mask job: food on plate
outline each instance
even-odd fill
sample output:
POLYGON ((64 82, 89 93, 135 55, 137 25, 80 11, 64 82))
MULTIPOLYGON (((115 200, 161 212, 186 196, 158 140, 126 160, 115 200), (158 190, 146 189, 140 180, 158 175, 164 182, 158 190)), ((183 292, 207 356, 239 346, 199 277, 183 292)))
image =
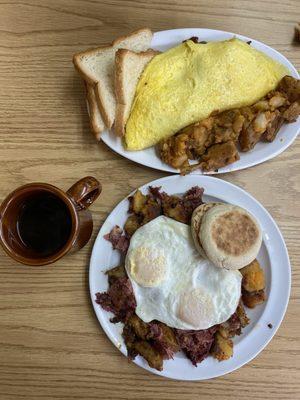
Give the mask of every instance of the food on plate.
POLYGON ((158 150, 162 160, 173 167, 179 169, 184 173, 200 168, 204 171, 212 171, 232 163, 239 159, 238 150, 245 152, 253 149, 258 141, 273 142, 282 124, 295 121, 300 113, 300 81, 290 76, 285 76, 279 83, 275 90, 270 91, 266 96, 250 106, 230 110, 219 113, 212 113, 208 118, 186 127, 173 136, 159 143, 158 150), (188 163, 191 159, 201 161, 193 166, 188 163))
POLYGON ((246 266, 256 258, 262 243, 262 233, 259 224, 251 214, 243 208, 229 204, 211 203, 206 203, 196 208, 193 213, 192 217, 191 226, 192 234, 196 247, 201 255, 209 260, 218 267, 232 270, 239 269, 246 266))
POLYGON ((129 215, 123 230, 119 227, 115 227, 105 237, 117 249, 121 251, 122 260, 120 265, 107 271, 109 289, 105 293, 96 293, 96 302, 105 310, 113 313, 112 323, 123 322, 123 337, 127 350, 129 359, 133 359, 138 355, 142 356, 148 363, 150 367, 162 371, 164 360, 173 358, 178 351, 182 351, 195 366, 210 355, 220 361, 230 358, 233 353, 233 337, 242 333, 242 329, 250 323, 243 305, 245 294, 254 298, 256 303, 252 301, 251 306, 258 304, 258 296, 264 296, 263 271, 255 262, 240 271, 232 271, 217 267, 201 256, 194 245, 192 236, 191 223, 194 210, 203 204, 202 215, 211 203, 204 204, 202 200, 203 188, 193 187, 181 196, 169 195, 156 187, 150 187, 147 195, 138 190, 129 199, 129 215), (245 290, 251 289, 252 293, 245 290))
POLYGON ((182 197, 169 195, 154 188, 149 187, 150 195, 143 195, 138 189, 133 196, 129 198, 130 204, 130 212, 134 213, 128 217, 124 227, 127 236, 131 237, 136 229, 160 215, 164 215, 183 223, 190 224, 191 217, 194 209, 199 205, 202 204, 202 198, 203 190, 198 187, 193 188, 186 192, 182 197))
POLYGON ((116 106, 114 129, 115 133, 119 136, 123 136, 125 132, 125 126, 130 113, 131 107, 133 102, 138 81, 145 67, 155 55, 159 54, 159 52, 153 50, 137 53, 133 51, 124 49, 120 49, 116 52, 115 61, 115 84, 116 106))
POLYGON ((148 362, 151 367, 159 370, 163 370, 163 360, 167 358, 172 358, 174 353, 178 352, 180 348, 174 332, 171 328, 162 323, 158 322, 150 324, 145 323, 136 315, 132 315, 128 320, 124 328, 123 336, 128 352, 129 357, 133 359, 139 354, 143 356, 148 362))
POLYGON ((230 140, 230 141, 215 144, 208 148, 204 155, 202 157, 202 162, 201 166, 203 171, 212 171, 217 170, 222 167, 226 165, 231 164, 240 159, 239 155, 238 150, 234 141, 230 140))
POLYGON ((94 86, 98 105, 104 122, 107 128, 110 129, 113 125, 115 119, 116 109, 116 99, 114 91, 114 69, 115 55, 118 49, 127 49, 139 52, 148 50, 150 46, 153 34, 150 29, 145 28, 134 32, 127 36, 121 37, 113 41, 111 45, 103 46, 85 51, 74 55, 73 62, 75 67, 86 82, 94 86))
POLYGON ((250 321, 246 314, 245 310, 243 306, 242 302, 240 302, 235 313, 231 316, 229 320, 223 323, 218 326, 212 348, 211 349, 211 353, 213 357, 220 361, 228 360, 233 354, 233 342, 231 338, 242 333, 242 328, 248 325, 250 321))
POLYGON ((242 294, 243 303, 249 308, 253 308, 260 304, 264 302, 266 297, 265 296, 265 291, 263 290, 258 290, 260 291, 252 292, 243 291, 242 294))
POLYGON ((231 339, 223 337, 220 333, 221 332, 216 332, 214 340, 213 345, 211 350, 212 356, 220 361, 223 361, 229 359, 233 354, 233 342, 231 339))
POLYGON ((100 140, 101 133, 105 129, 105 125, 102 117, 97 103, 95 91, 95 87, 91 84, 85 83, 86 89, 86 96, 88 104, 89 109, 90 121, 91 129, 93 133, 97 140, 100 140))
POLYGON ((100 140, 102 132, 106 129, 112 129, 115 134, 121 138, 125 150, 132 151, 142 150, 155 145, 157 154, 162 161, 184 174, 199 169, 205 172, 214 171, 240 160, 240 153, 252 150, 259 141, 272 142, 283 124, 295 121, 300 113, 300 81, 288 75, 289 71, 284 66, 253 47, 250 42, 245 42, 237 38, 216 42, 199 41, 197 37, 193 37, 162 53, 151 49, 152 31, 146 27, 116 40, 109 45, 75 54, 72 61, 87 85, 87 99, 92 130, 96 139, 100 140))
POLYGON ((231 338, 242 333, 242 328, 243 328, 248 325, 250 321, 246 314, 242 301, 240 301, 235 313, 232 315, 228 321, 226 321, 218 326, 218 332, 225 338, 231 338))
POLYGON ((113 247, 113 249, 119 250, 121 252, 125 254, 127 251, 129 245, 129 241, 128 236, 123 234, 123 232, 121 228, 117 226, 116 226, 104 237, 109 241, 110 241, 113 247))
POLYGON ((229 40, 199 44, 189 40, 154 57, 145 68, 138 83, 130 115, 126 125, 125 140, 127 150, 141 150, 152 146, 170 137, 183 128, 208 117, 216 110, 220 112, 228 109, 248 106, 256 102, 276 87, 281 78, 289 73, 286 68, 263 53, 239 39, 234 38, 229 40))
POLYGON ((202 218, 206 211, 215 206, 216 205, 220 205, 224 203, 208 202, 210 203, 206 203, 202 204, 196 208, 193 212, 191 220, 191 231, 194 242, 194 244, 199 253, 205 258, 207 257, 203 249, 199 238, 199 234, 200 226, 202 218))
POLYGON ((264 293, 265 285, 265 278, 264 273, 258 261, 255 260, 240 270, 243 277, 242 282, 242 298, 245 305, 250 308, 254 308, 257 305, 262 303, 265 299, 265 291, 264 293))
POLYGON ((257 291, 261 290, 265 288, 265 279, 263 271, 260 265, 256 259, 253 261, 248 265, 242 268, 240 271, 243 277, 243 281, 242 283, 243 289, 249 292, 257 291))
POLYGON ((208 260, 201 257, 195 248, 191 234, 190 226, 164 216, 159 216, 136 231, 131 238, 125 261, 125 268, 131 283, 136 301, 136 314, 145 322, 156 320, 163 322, 170 327, 185 330, 192 329, 196 330, 205 329, 228 320, 237 308, 241 295, 241 274, 237 271, 231 271, 219 268, 214 265, 208 260))
POLYGON ((187 357, 192 363, 195 366, 209 356, 212 347, 215 339, 215 334, 217 329, 216 325, 210 328, 205 330, 176 330, 176 337, 180 346, 180 350, 184 352, 187 357))

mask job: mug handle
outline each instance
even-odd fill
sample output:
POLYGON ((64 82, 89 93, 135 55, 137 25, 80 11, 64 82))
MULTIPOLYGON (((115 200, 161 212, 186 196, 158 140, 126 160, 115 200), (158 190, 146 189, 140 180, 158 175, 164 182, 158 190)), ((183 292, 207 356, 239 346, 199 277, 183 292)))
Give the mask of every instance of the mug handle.
POLYGON ((89 176, 81 179, 68 189, 66 193, 74 201, 77 206, 79 210, 84 210, 88 208, 98 197, 102 191, 102 187, 99 181, 95 177, 89 176))

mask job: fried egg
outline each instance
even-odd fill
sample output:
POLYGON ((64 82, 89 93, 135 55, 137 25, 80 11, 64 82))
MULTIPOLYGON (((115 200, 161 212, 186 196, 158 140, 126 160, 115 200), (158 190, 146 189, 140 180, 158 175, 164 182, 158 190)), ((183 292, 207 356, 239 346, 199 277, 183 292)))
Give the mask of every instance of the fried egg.
POLYGON ((132 285, 137 304, 136 313, 145 323, 154 320, 160 321, 171 327, 179 329, 205 329, 225 321, 235 312, 241 296, 241 282, 242 276, 239 271, 228 270, 219 268, 209 261, 201 257, 196 249, 192 238, 190 226, 164 216, 160 216, 141 227, 134 234, 131 239, 125 262, 125 267, 132 285))

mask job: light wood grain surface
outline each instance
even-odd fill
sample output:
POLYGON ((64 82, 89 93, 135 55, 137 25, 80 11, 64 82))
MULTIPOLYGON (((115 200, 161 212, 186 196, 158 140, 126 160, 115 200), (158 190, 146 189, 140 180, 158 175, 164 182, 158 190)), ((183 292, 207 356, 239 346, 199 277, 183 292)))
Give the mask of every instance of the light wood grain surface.
POLYGON ((103 182, 103 195, 93 206, 94 234, 91 241, 83 250, 48 267, 34 268, 18 265, 0 250, 0 400, 24 399, 28 400, 47 399, 223 399, 300 399, 300 299, 299 192, 300 185, 299 140, 276 159, 246 170, 219 176, 246 189, 264 205, 276 220, 285 238, 291 259, 293 280, 291 298, 286 316, 275 338, 257 358, 239 370, 220 378, 204 382, 176 382, 152 375, 132 364, 112 345, 97 322, 89 299, 88 282, 88 263, 94 239, 101 225, 114 206, 134 188, 167 174, 137 165, 113 153, 102 143, 96 144, 90 132, 82 84, 71 63, 73 53, 94 46, 107 43, 117 36, 148 25, 155 31, 183 27, 202 27, 226 30, 246 35, 262 41, 283 53, 299 70, 300 66, 300 46, 293 43, 293 30, 295 23, 300 21, 300 0, 204 0, 151 0, 114 0, 110 1, 82 0, 41 1, 37 0, 0 0, 0 200, 19 185, 34 181, 45 181, 66 189, 76 180, 85 175, 93 175, 103 182))

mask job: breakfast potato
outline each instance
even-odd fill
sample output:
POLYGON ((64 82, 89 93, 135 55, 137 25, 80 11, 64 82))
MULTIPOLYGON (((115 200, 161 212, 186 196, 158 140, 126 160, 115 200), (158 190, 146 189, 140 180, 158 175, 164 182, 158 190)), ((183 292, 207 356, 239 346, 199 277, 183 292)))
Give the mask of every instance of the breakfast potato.
POLYGON ((237 308, 236 313, 240 321, 241 325, 242 329, 250 323, 250 319, 247 316, 243 305, 241 301, 240 302, 237 308))
MULTIPOLYGON (((146 340, 153 339, 153 334, 151 330, 151 325, 143 321, 135 314, 128 319, 126 324, 131 328, 134 333, 139 339, 146 340)), ((175 352, 179 351, 179 346, 173 330, 165 324, 158 322, 157 324, 162 332, 162 339, 165 344, 175 352)))
POLYGON ((159 324, 159 325, 162 330, 163 334, 163 340, 166 345, 174 352, 178 352, 180 349, 178 342, 174 333, 173 329, 166 325, 162 323, 159 324))
POLYGON ((120 266, 115 267, 105 272, 105 273, 108 277, 109 284, 111 285, 113 282, 115 280, 119 278, 125 277, 127 276, 126 273, 124 265, 120 265, 120 266))
POLYGON ((186 223, 187 223, 187 219, 185 211, 182 205, 178 203, 175 207, 166 207, 164 210, 164 215, 165 215, 179 222, 186 223))
POLYGON ((218 169, 239 160, 239 155, 237 147, 235 142, 231 140, 224 143, 219 143, 215 144, 208 148, 208 149, 202 157, 201 160, 202 161, 201 165, 203 171, 209 171, 218 169))
POLYGON ((163 213, 164 215, 173 219, 179 222, 186 223, 187 223, 187 214, 184 206, 182 202, 178 196, 168 196, 167 198, 163 200, 163 213))
POLYGON ((138 341, 133 344, 133 349, 140 355, 145 358, 151 368, 154 368, 160 371, 163 369, 163 358, 161 354, 154 348, 153 348, 149 342, 142 340, 143 341, 138 341))
POLYGON ((149 196, 141 210, 141 213, 143 217, 142 224, 145 224, 150 221, 161 215, 161 206, 156 199, 152 198, 149 196))
POLYGON ((128 236, 131 237, 134 233, 141 225, 140 220, 137 215, 133 214, 134 215, 129 216, 124 226, 124 229, 128 236))
POLYGON ((147 200, 147 198, 148 196, 142 194, 140 190, 138 189, 131 198, 130 200, 131 202, 131 211, 136 214, 140 213, 142 210, 147 200))
POLYGON ((265 301, 265 294, 264 290, 262 290, 255 292, 249 292, 244 290, 242 293, 242 298, 243 302, 246 306, 250 308, 254 308, 265 301))
POLYGON ((134 314, 128 319, 127 324, 133 331, 136 336, 140 339, 146 340, 149 334, 149 324, 147 324, 141 320, 138 316, 134 314))
POLYGON ((215 338, 211 351, 212 356, 218 360, 219 361, 227 360, 228 359, 233 356, 233 341, 228 338, 223 337, 220 332, 216 332, 215 338))
POLYGON ((219 334, 224 338, 226 339, 231 337, 231 333, 227 327, 226 327, 222 324, 221 324, 218 330, 219 334))
POLYGON ((240 270, 241 273, 243 277, 242 282, 242 288, 248 292, 254 292, 262 290, 265 288, 265 279, 264 272, 261 267, 257 260, 255 260, 245 267, 241 269, 240 270))

